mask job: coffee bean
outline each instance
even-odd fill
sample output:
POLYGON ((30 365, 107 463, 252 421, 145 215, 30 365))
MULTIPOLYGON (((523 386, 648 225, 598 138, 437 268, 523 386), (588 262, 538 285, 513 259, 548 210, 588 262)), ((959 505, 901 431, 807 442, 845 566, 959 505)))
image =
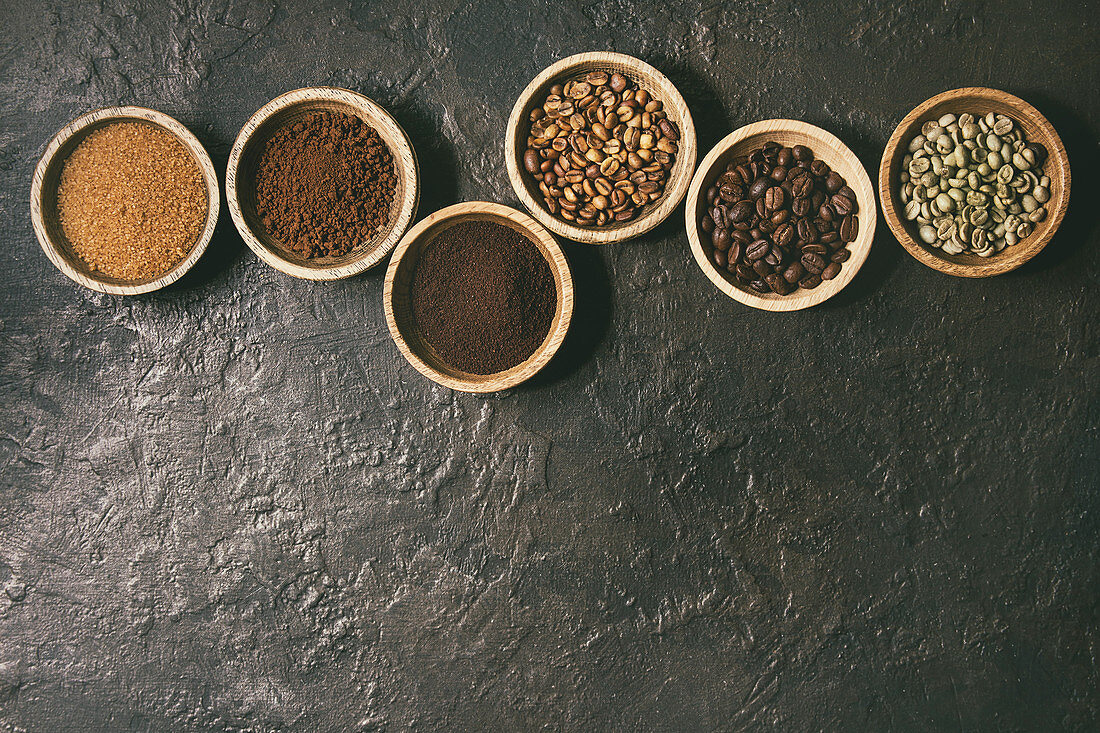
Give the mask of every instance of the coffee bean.
POLYGON ((749 188, 748 193, 749 198, 753 199, 754 201, 762 197, 771 184, 771 181, 765 177, 760 177, 755 179, 749 188))
POLYGON ((853 200, 842 194, 838 193, 831 197, 830 202, 838 215, 846 216, 852 213, 854 207, 853 200))
POLYGON ((804 218, 799 220, 797 228, 799 238, 802 242, 807 243, 814 242, 818 236, 818 232, 816 228, 811 222, 810 220, 804 218))
POLYGON ((830 194, 836 194, 846 183, 844 178, 835 172, 831 172, 825 179, 825 190, 830 194))
POLYGON ((850 256, 850 252, 846 249, 839 249, 832 253, 830 260, 834 262, 842 263, 848 260, 850 256))
POLYGON ((786 222, 777 227, 774 233, 773 240, 781 247, 788 247, 794 239, 796 235, 795 227, 788 222, 786 222))
POLYGON ((858 231, 858 217, 854 215, 847 215, 842 221, 839 232, 840 239, 846 242, 852 242, 856 239, 858 231))
POLYGON ((805 270, 799 262, 795 262, 788 266, 783 273, 783 277, 790 283, 797 283, 805 274, 805 270))
POLYGON ((764 197, 765 209, 770 213, 775 211, 781 208, 785 202, 785 195, 783 189, 777 186, 772 186, 766 190, 764 197))
POLYGON ((802 254, 801 263, 806 270, 812 274, 819 274, 825 268, 825 261, 819 254, 811 253, 802 254))
POLYGON ((722 250, 727 250, 730 246, 730 238, 727 229, 718 229, 713 232, 712 237, 712 243, 715 249, 722 250))
POLYGON ((761 278, 773 271, 773 267, 766 263, 762 258, 752 263, 752 268, 761 278))
POLYGON ((746 259, 751 262, 763 258, 769 251, 770 246, 767 240, 763 239, 758 239, 750 244, 746 251, 746 259))
POLYGON ((743 222, 749 219, 753 214, 755 207, 749 201, 742 200, 735 204, 730 211, 730 218, 735 222, 743 222))
POLYGON ((750 283, 750 287, 757 291, 761 293, 769 292, 770 289, 764 280, 758 279, 754 280, 750 283))
POLYGON ((792 150, 795 160, 802 162, 812 161, 814 157, 812 150, 806 146, 800 145, 795 145, 792 150))
POLYGON ((836 262, 831 262, 821 271, 820 276, 822 280, 830 280, 836 277, 839 273, 841 268, 841 264, 836 262))
POLYGON ((778 267, 782 263, 783 255, 777 246, 772 246, 764 259, 766 263, 774 267, 778 267))
POLYGON ((716 266, 723 269, 727 267, 728 261, 726 252, 720 249, 715 249, 713 252, 713 258, 716 266))
POLYGON ((815 254, 823 257, 831 252, 826 245, 818 243, 810 243, 802 246, 800 251, 804 254, 815 254))
POLYGON ((810 274, 799 281, 799 287, 806 289, 811 289, 815 288, 821 284, 821 278, 815 274, 810 274))

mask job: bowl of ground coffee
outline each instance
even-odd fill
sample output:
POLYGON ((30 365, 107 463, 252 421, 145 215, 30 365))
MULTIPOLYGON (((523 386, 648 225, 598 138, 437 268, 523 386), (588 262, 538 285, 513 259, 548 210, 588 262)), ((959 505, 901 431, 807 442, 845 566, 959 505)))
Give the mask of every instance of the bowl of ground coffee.
POLYGON ((168 115, 141 107, 110 107, 89 112, 70 123, 50 141, 33 174, 31 197, 32 226, 46 255, 65 275, 88 288, 105 293, 132 295, 160 289, 182 277, 202 255, 211 240, 219 211, 219 183, 207 152, 190 131, 168 115))
POLYGON ((379 263, 395 246, 415 216, 419 194, 418 169, 415 154, 405 132, 388 112, 363 95, 344 89, 319 87, 294 90, 271 101, 249 119, 235 141, 227 166, 226 195, 233 221, 247 245, 264 261, 288 275, 313 280, 332 280, 353 276, 379 263))
POLYGON ((408 232, 394 252, 385 278, 384 307, 390 332, 401 353, 417 370, 437 383, 459 391, 486 393, 510 388, 532 377, 549 362, 565 338, 573 311, 573 284, 568 265, 557 243, 544 227, 527 215, 503 205, 486 202, 468 202, 447 207, 422 220, 408 232))

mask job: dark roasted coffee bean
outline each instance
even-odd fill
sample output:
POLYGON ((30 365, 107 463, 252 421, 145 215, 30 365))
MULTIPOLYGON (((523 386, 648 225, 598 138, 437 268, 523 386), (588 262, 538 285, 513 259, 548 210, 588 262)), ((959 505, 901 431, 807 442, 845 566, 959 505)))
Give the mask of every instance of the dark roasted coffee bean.
POLYGON ((790 283, 796 283, 805 275, 805 270, 799 262, 794 262, 785 269, 782 276, 790 283))
POLYGON ((715 229, 714 219, 708 214, 703 216, 700 226, 703 231, 708 234, 712 233, 715 229))
POLYGON ((736 229, 731 230, 730 235, 732 240, 742 245, 746 245, 752 241, 752 238, 747 231, 740 230, 735 228, 736 229))
POLYGON ((770 178, 765 177, 760 177, 755 179, 749 188, 747 193, 749 198, 756 200, 763 196, 765 192, 771 184, 770 178))
POLYGON ((852 199, 839 193, 831 197, 830 202, 838 215, 843 216, 851 214, 854 207, 852 199))
POLYGON ((802 173, 791 180, 791 194, 797 198, 804 197, 811 195, 814 185, 813 180, 808 174, 802 173))
POLYGON ((747 164, 740 164, 736 170, 739 178, 742 185, 750 185, 753 179, 751 170, 747 164))
POLYGON ((755 206, 756 215, 761 218, 765 217, 767 215, 768 211, 764 197, 756 198, 756 208, 755 206))
POLYGON ((711 239, 713 247, 718 250, 727 250, 730 246, 730 239, 728 230, 724 229, 718 229, 713 232, 711 239))
POLYGON ((763 259, 760 259, 755 261, 752 265, 753 270, 761 277, 766 275, 773 271, 773 267, 766 263, 763 259))
POLYGON ((764 197, 765 208, 769 214, 781 208, 785 202, 785 194, 782 188, 776 186, 772 186, 766 190, 764 197))
POLYGON ((811 149, 802 145, 795 145, 792 150, 795 160, 802 162, 812 161, 814 159, 814 155, 811 149))
POLYGON ((748 201, 743 200, 734 204, 730 212, 730 218, 735 222, 743 222, 753 215, 754 208, 753 204, 748 201))
POLYGON ((792 213, 797 217, 804 217, 809 214, 812 206, 811 200, 805 196, 795 198, 791 205, 792 213))
POLYGON ((850 256, 850 252, 846 249, 838 249, 832 253, 831 258, 830 258, 832 262, 842 263, 848 260, 850 256))
POLYGON ((770 217, 770 221, 777 226, 789 220, 791 216, 791 210, 784 208, 773 213, 770 217))
POLYGON ((818 231, 810 221, 806 219, 801 219, 798 223, 797 231, 799 239, 805 243, 815 242, 818 236, 818 231))
POLYGON ((772 291, 780 295, 787 295, 794 289, 793 286, 777 273, 772 273, 765 278, 766 283, 768 284, 772 291))
POLYGON ((846 242, 854 242, 858 233, 858 217, 854 215, 847 215, 842 221, 839 232, 840 239, 846 242))
POLYGON ((826 245, 818 243, 810 243, 802 246, 801 251, 803 254, 808 253, 820 255, 824 257, 825 255, 829 254, 830 250, 826 245))
POLYGON ((736 263, 741 257, 743 248, 742 245, 736 242, 732 242, 727 252, 727 257, 730 263, 736 263))
POLYGON ((756 278, 755 273, 751 267, 744 263, 737 263, 735 274, 738 278, 744 282, 748 282, 756 278))
POLYGON ((747 232, 753 240, 759 239, 763 238, 763 234, 762 230, 757 227, 754 227, 747 232))
POLYGON ((815 274, 810 274, 803 278, 799 282, 799 287, 806 289, 811 289, 815 288, 821 284, 821 280, 819 276, 815 274))
POLYGON ((820 276, 822 280, 830 280, 836 277, 839 273, 841 269, 840 263, 835 262, 831 262, 821 271, 820 276))
POLYGON ((750 261, 755 261, 760 259, 768 254, 770 246, 768 241, 764 239, 758 239, 750 244, 746 251, 746 259, 750 261))
POLYGON ((768 264, 777 267, 782 263, 783 257, 781 250, 777 246, 772 246, 767 255, 765 256, 764 261, 768 264))
POLYGON ((826 264, 824 259, 819 254, 811 253, 802 254, 801 263, 806 270, 812 274, 819 274, 824 268, 826 264))
POLYGON ((739 201, 743 198, 743 194, 741 188, 733 184, 725 183, 719 188, 719 197, 724 201, 728 203, 734 203, 739 201))
POLYGON ((846 183, 844 178, 835 172, 831 172, 826 178, 824 183, 826 191, 830 194, 836 194, 846 183))
POLYGON ((774 232, 776 227, 769 218, 764 220, 760 223, 758 227, 762 233, 767 234, 774 232))
POLYGON ((726 252, 716 248, 713 252, 713 260, 716 266, 723 269, 727 267, 728 263, 726 252))
POLYGON ((815 190, 811 197, 812 209, 816 211, 829 200, 828 199, 827 194, 820 190, 815 190))
POLYGON ((831 222, 836 218, 836 211, 828 203, 821 205, 818 211, 818 216, 822 221, 831 222))
POLYGON ((777 155, 777 164, 788 168, 794 160, 792 152, 790 148, 782 148, 777 155))
POLYGON ((796 235, 795 227, 787 221, 778 227, 773 234, 773 240, 782 247, 788 247, 794 239, 796 235))
POLYGON ((783 182, 786 178, 787 174, 787 168, 781 165, 777 165, 772 170, 769 175, 772 180, 779 183, 783 182))
POLYGON ((835 246, 840 240, 838 233, 834 231, 830 231, 820 235, 818 241, 824 244, 828 244, 835 246))
POLYGON ((810 170, 813 175, 819 178, 825 178, 831 171, 829 166, 824 160, 816 159, 811 162, 810 170))
POLYGON ((753 289, 761 293, 765 293, 770 291, 770 289, 764 280, 760 279, 751 281, 750 285, 753 289))

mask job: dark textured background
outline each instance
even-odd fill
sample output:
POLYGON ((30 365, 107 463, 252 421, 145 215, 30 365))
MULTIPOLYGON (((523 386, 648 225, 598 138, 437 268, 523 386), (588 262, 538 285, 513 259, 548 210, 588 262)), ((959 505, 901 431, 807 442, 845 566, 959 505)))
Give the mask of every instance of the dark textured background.
POLYGON ((57 3, 3 1, 0 10, 0 730, 14 731, 155 730, 311 731, 433 729, 1098 730, 1100 557, 1097 164, 1100 13, 1095 3, 995 2, 693 2, 379 3, 182 1, 57 3), (383 268, 339 284, 293 281, 261 263, 243 247, 225 210, 212 247, 193 273, 164 292, 123 299, 80 289, 50 266, 32 235, 27 204, 32 166, 50 136, 72 118, 99 105, 145 104, 178 117, 207 145, 219 169, 246 117, 274 96, 300 86, 330 83, 363 92, 391 109, 417 146, 425 185, 420 215, 468 198, 515 203, 501 160, 505 121, 516 95, 541 68, 570 53, 601 48, 632 53, 654 64, 678 83, 696 118, 702 152, 736 126, 775 115, 804 119, 838 133, 875 173, 882 147, 899 118, 926 97, 955 85, 986 84, 1024 96, 1049 117, 1068 144, 1075 178, 1070 213, 1051 247, 1018 273, 981 281, 948 278, 910 259, 882 225, 868 264, 842 295, 808 312, 769 315, 720 295, 691 259, 679 211, 650 237, 600 249, 566 243, 580 297, 568 347, 537 382, 495 397, 468 396, 432 386, 403 361, 389 338, 381 307, 383 268))

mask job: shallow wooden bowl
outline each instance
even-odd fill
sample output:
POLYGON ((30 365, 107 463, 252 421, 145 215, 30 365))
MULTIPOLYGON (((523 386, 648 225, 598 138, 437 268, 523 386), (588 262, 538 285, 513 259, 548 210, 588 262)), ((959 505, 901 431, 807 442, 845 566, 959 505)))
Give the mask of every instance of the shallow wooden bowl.
POLYGON ((1023 100, 1005 92, 989 88, 971 87, 947 91, 932 97, 915 108, 901 121, 888 141, 880 165, 878 183, 880 200, 886 222, 897 239, 910 254, 924 264, 947 274, 964 277, 987 277, 1004 273, 1018 268, 1045 248, 1062 222, 1068 205, 1070 190, 1070 169, 1067 153, 1056 131, 1040 112, 1023 100), (1051 197, 1047 205, 1048 215, 1029 236, 986 259, 970 253, 950 255, 924 244, 917 234, 915 223, 904 220, 900 213, 905 210, 900 198, 900 174, 909 141, 919 133, 923 123, 949 113, 982 116, 990 112, 1008 115, 1021 126, 1029 141, 1043 144, 1049 153, 1042 172, 1051 179, 1051 197))
POLYGON ((877 209, 873 187, 866 171, 856 156, 837 138, 825 130, 801 121, 779 119, 756 122, 738 129, 719 142, 705 157, 693 179, 687 195, 685 218, 689 241, 696 262, 718 289, 738 301, 756 308, 772 311, 794 311, 817 305, 836 294, 851 282, 866 259, 874 237, 877 209), (709 236, 701 230, 700 222, 706 211, 706 191, 723 172, 731 159, 762 147, 767 141, 775 141, 785 146, 804 145, 844 178, 857 195, 859 225, 856 240, 846 245, 851 254, 836 278, 822 282, 818 287, 810 290, 800 288, 785 297, 774 293, 761 294, 739 284, 732 274, 718 268, 712 261, 713 248, 709 236))
POLYGON ((548 363, 563 342, 570 324, 574 300, 572 277, 563 253, 549 232, 531 217, 510 207, 488 202, 466 202, 441 209, 416 224, 399 243, 390 262, 384 284, 384 310, 390 333, 402 355, 420 372, 433 381, 455 390, 478 393, 494 392, 513 387, 531 378, 548 363), (446 364, 418 334, 409 302, 409 290, 420 254, 442 230, 461 222, 489 220, 511 228, 533 241, 550 265, 557 293, 557 304, 548 334, 541 345, 529 358, 508 370, 490 375, 477 375, 459 371, 446 364))
POLYGON ((505 158, 510 182, 521 202, 541 224, 560 236, 583 243, 604 244, 623 241, 648 232, 665 220, 682 200, 688 188, 697 158, 697 138, 691 114, 681 94, 667 78, 653 67, 636 58, 619 53, 591 52, 574 55, 561 60, 543 70, 522 92, 512 111, 508 122, 505 143, 505 158), (660 199, 647 205, 633 221, 600 227, 581 227, 551 214, 546 208, 537 184, 524 169, 523 157, 530 128, 529 113, 545 100, 551 86, 595 70, 622 73, 664 104, 664 109, 680 130, 679 148, 663 194, 660 199))
POLYGON ((205 251, 212 237, 219 213, 220 201, 219 181, 205 148, 186 127, 170 116, 147 108, 127 106, 102 108, 86 114, 72 121, 54 136, 38 162, 32 179, 31 200, 32 225, 40 245, 53 264, 66 275, 81 285, 100 292, 121 295, 131 295, 155 291, 177 281, 195 264, 205 251), (64 163, 73 150, 93 131, 115 122, 140 122, 164 129, 182 144, 201 170, 207 193, 207 216, 202 230, 186 257, 168 272, 155 278, 134 281, 110 277, 92 270, 73 249, 63 232, 57 209, 57 192, 64 163))
POLYGON ((345 89, 325 87, 314 87, 295 90, 277 97, 255 113, 239 132, 230 154, 226 176, 227 203, 236 228, 248 246, 266 263, 291 276, 313 280, 336 280, 360 273, 379 263, 393 249, 414 218, 419 200, 419 177, 416 156, 407 135, 391 115, 367 97, 345 89), (371 240, 360 244, 344 256, 307 258, 286 249, 266 232, 256 213, 254 175, 264 145, 277 130, 309 114, 325 110, 342 112, 356 116, 376 130, 389 149, 394 161, 397 183, 388 224, 374 235, 371 240))

